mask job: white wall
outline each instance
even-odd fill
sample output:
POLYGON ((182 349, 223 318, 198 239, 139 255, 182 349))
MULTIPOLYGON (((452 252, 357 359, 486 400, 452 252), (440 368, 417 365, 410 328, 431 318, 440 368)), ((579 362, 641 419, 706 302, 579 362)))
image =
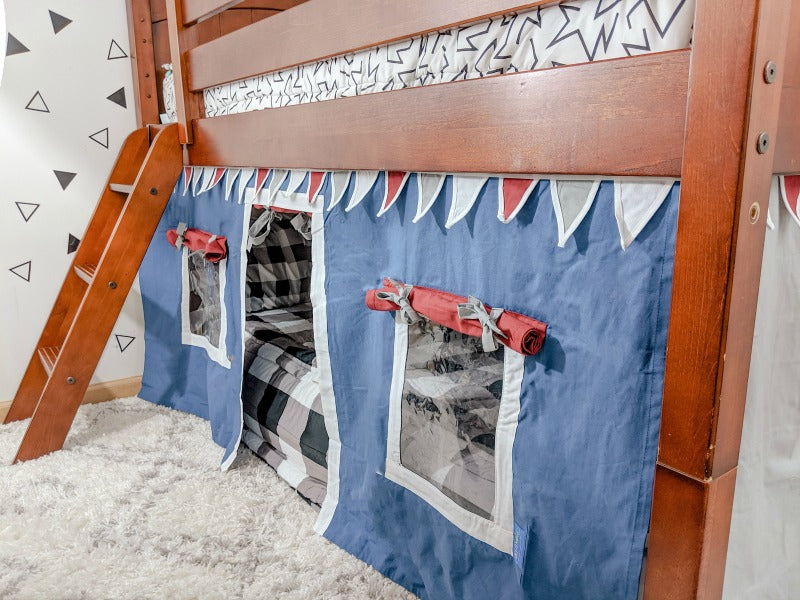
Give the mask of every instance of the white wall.
MULTIPOLYGON (((0 401, 12 399, 73 255, 68 253, 70 234, 81 239, 123 140, 136 124, 125 0, 5 0, 8 33, 29 50, 23 51, 10 37, 0 95, 0 235, 4 250, 0 255, 0 401), (67 187, 63 190, 55 171, 76 173, 67 187), (122 88, 127 108, 107 98, 122 88), (89 137, 105 142, 105 128, 108 133, 108 148, 89 137)), ((94 381, 105 381, 141 374, 143 361, 142 312, 139 291, 133 290, 109 341, 94 381)))

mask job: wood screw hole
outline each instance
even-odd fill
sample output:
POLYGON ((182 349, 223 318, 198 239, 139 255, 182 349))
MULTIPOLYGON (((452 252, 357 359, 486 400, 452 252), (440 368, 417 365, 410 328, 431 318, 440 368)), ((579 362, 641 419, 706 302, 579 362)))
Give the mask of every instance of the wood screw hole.
POLYGON ((768 84, 774 83, 776 79, 777 75, 777 66, 775 62, 770 60, 766 64, 764 70, 764 81, 768 84))
POLYGON ((758 222, 760 215, 760 207, 758 203, 753 203, 749 210, 749 216, 751 224, 755 224, 758 222))
POLYGON ((116 289, 117 287, 117 283, 114 281, 109 281, 108 286, 111 289, 116 289))
POLYGON ((76 382, 75 378, 71 376, 70 376, 66 378, 66 382, 67 384, 72 385, 76 382))
POLYGON ((757 150, 759 154, 765 154, 769 147, 769 136, 766 132, 762 132, 758 137, 757 142, 757 150))
POLYGON ((157 188, 153 187, 154 188, 150 188, 149 192, 150 194, 156 196, 158 192, 157 188))

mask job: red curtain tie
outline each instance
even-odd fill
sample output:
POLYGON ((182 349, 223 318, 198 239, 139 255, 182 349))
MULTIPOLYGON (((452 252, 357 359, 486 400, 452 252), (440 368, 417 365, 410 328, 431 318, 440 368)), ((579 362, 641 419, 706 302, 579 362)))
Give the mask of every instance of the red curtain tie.
POLYGON ((178 228, 168 230, 166 234, 167 239, 170 245, 178 247, 186 246, 192 252, 202 252, 204 259, 209 262, 216 263, 226 257, 227 253, 226 237, 222 236, 216 236, 205 231, 189 228, 182 228, 179 224, 178 228))

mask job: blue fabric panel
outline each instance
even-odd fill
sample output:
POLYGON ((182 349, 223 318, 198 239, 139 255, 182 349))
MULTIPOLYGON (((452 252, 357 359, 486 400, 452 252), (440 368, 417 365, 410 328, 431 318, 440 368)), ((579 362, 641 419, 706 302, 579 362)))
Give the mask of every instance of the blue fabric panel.
POLYGON ((677 183, 654 218, 626 252, 621 249, 614 213, 612 182, 602 182, 595 204, 565 249, 557 248, 557 229, 548 182, 541 182, 517 218, 505 226, 497 218, 497 179, 490 180, 469 215, 450 230, 443 228, 453 188, 450 180, 431 212, 417 224, 411 224, 417 202, 414 175, 400 199, 382 218, 376 219, 384 183, 380 179, 366 199, 348 214, 339 206, 325 216, 325 248, 328 333, 341 442, 340 498, 326 537, 422 597, 436 599, 635 599, 651 502, 660 413, 679 190, 677 183), (540 355, 526 358, 514 455, 513 501, 517 548, 517 560, 461 532, 422 499, 383 477, 386 452, 388 401, 392 374, 394 314, 369 311, 364 304, 365 291, 378 286, 384 276, 460 294, 473 294, 485 302, 535 317, 549 323, 548 338, 540 355))
POLYGON ((242 241, 245 206, 224 200, 224 183, 194 198, 190 190, 183 196, 183 173, 173 192, 146 254, 139 273, 145 320, 145 363, 140 397, 155 403, 188 412, 210 420, 213 440, 225 449, 223 462, 236 452, 241 431, 242 335, 242 241), (227 237, 228 250, 224 296, 227 314, 226 350, 231 360, 231 368, 226 368, 209 358, 205 349, 181 343, 181 253, 167 243, 166 232, 179 224, 184 221, 190 227, 227 237))

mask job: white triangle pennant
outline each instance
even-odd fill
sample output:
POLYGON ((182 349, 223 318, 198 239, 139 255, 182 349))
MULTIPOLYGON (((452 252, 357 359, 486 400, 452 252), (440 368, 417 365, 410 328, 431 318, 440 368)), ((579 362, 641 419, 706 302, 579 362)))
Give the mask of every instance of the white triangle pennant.
POLYGON ((349 212, 359 204, 369 192, 377 181, 380 171, 373 171, 363 170, 361 171, 355 171, 355 182, 354 189, 349 202, 345 210, 349 212))
POLYGON ((250 169, 241 169, 241 171, 238 179, 237 190, 237 195, 238 203, 241 204, 244 202, 245 191, 253 175, 256 171, 256 169, 248 168, 250 169))
POLYGON ((344 195, 352 177, 354 171, 335 171, 331 174, 332 190, 331 201, 329 205, 328 210, 332 209, 340 202, 344 195))
POLYGON ((484 187, 489 178, 485 176, 463 175, 453 175, 453 194, 449 212, 445 227, 449 229, 468 214, 479 194, 484 187))
POLYGON ((202 167, 192 167, 192 196, 198 196, 198 189, 201 182, 204 168, 202 167))
POLYGON ((429 173, 417 173, 418 201, 417 210, 412 222, 417 223, 431 208, 438 197, 445 183, 447 175, 443 174, 429 173))
POLYGON ((236 180, 241 172, 241 169, 229 168, 225 178, 225 197, 226 201, 230 199, 234 184, 236 180))
POLYGON ((290 193, 297 193, 304 180, 305 180, 308 172, 301 170, 291 170, 289 177, 289 182, 287 190, 290 193))
POLYGON ((550 180, 550 188, 558 229, 558 247, 563 248, 569 238, 579 227, 595 200, 601 180, 550 180))
POLYGON ((214 176, 216 172, 216 167, 202 167, 202 181, 200 185, 199 184, 199 189, 195 195, 199 195, 204 193, 208 191, 213 186, 214 180, 214 176))
POLYGON ((275 198, 283 183, 289 175, 289 171, 285 169, 273 169, 273 174, 268 186, 269 198, 269 204, 273 203, 275 198))
POLYGON ((647 224, 667 197, 675 181, 665 180, 626 182, 615 180, 614 185, 614 193, 615 215, 619 230, 622 249, 627 249, 647 224))

